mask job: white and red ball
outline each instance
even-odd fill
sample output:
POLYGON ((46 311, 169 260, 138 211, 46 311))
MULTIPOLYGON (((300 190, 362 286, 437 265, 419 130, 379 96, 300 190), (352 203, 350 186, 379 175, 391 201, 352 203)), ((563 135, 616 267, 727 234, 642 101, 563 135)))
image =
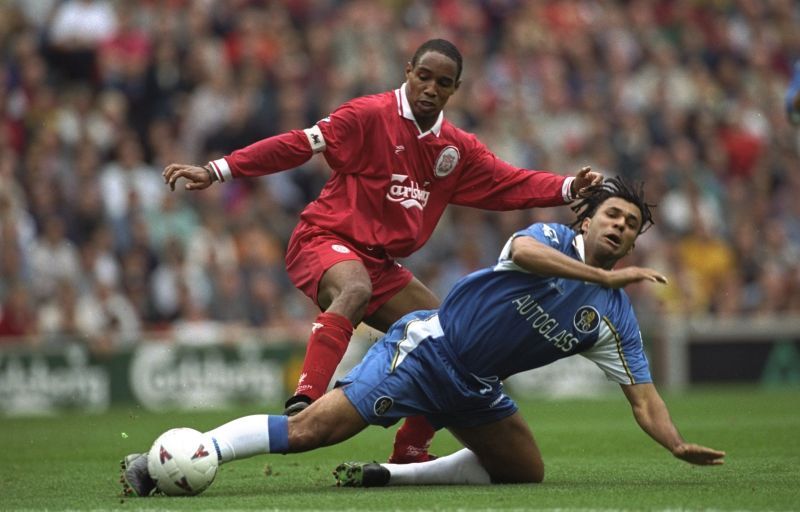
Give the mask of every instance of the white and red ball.
POLYGON ((216 451, 210 437, 196 430, 189 428, 174 428, 164 433, 155 440, 148 454, 148 469, 150 476, 154 479, 159 490, 169 496, 196 495, 203 491, 213 482, 219 465, 216 451))

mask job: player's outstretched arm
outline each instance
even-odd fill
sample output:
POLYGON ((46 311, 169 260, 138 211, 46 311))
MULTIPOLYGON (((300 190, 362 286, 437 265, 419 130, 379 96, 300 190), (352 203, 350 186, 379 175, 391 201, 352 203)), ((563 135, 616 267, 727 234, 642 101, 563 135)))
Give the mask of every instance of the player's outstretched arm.
POLYGON ((205 167, 188 164, 180 164, 174 163, 167 165, 162 174, 165 181, 169 186, 171 190, 175 191, 175 185, 179 178, 183 178, 188 182, 184 185, 186 190, 201 190, 210 186, 214 182, 213 174, 205 167))
POLYGON ((512 241, 512 259, 515 264, 529 271, 541 276, 566 278, 596 283, 609 288, 620 288, 632 283, 643 281, 650 281, 664 284, 668 281, 665 276, 652 269, 640 267, 627 267, 617 270, 607 270, 586 264, 544 244, 529 236, 519 236, 512 241))
POLYGON ((653 269, 644 267, 632 266, 607 271, 603 285, 610 288, 620 288, 633 283, 644 281, 649 281, 663 284, 667 284, 668 280, 664 275, 653 269))
POLYGON ((685 443, 672 451, 673 455, 678 458, 690 463, 698 465, 719 465, 724 463, 725 452, 717 450, 691 443, 685 443))
POLYGON ((621 386, 631 405, 635 419, 641 428, 656 441, 667 449, 676 457, 690 463, 700 465, 718 465, 724 462, 725 452, 695 444, 687 443, 681 436, 671 419, 668 409, 652 383, 642 383, 644 384, 625 385, 621 386))

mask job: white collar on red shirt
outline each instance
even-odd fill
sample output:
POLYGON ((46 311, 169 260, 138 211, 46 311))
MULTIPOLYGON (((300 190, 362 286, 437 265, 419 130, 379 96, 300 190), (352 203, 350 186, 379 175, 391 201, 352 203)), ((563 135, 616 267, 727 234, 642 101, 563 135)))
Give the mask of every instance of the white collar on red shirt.
POLYGON ((438 117, 432 128, 425 132, 422 132, 418 124, 412 111, 406 95, 406 85, 405 81, 400 88, 395 91, 397 101, 398 113, 399 114, 406 119, 413 121, 419 132, 418 138, 425 137, 428 133, 432 133, 438 137, 440 134, 444 118, 443 112, 440 112, 438 117))

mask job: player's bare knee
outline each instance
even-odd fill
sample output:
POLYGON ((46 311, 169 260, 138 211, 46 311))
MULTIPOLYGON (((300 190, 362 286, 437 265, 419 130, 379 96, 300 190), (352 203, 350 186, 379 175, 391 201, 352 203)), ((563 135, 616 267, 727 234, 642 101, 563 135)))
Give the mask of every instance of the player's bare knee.
POLYGON ((344 292, 356 299, 360 299, 361 301, 368 302, 371 297, 373 292, 371 282, 359 280, 350 283, 344 288, 344 292))
POLYGON ((343 288, 337 301, 341 301, 347 304, 355 311, 363 311, 366 307, 371 299, 372 295, 372 287, 370 281, 362 281, 358 280, 348 284, 343 288))
POLYGON ((289 426, 288 430, 289 436, 289 444, 291 452, 303 452, 315 449, 323 445, 324 433, 320 431, 319 426, 305 420, 305 418, 301 418, 297 415, 289 418, 289 426))

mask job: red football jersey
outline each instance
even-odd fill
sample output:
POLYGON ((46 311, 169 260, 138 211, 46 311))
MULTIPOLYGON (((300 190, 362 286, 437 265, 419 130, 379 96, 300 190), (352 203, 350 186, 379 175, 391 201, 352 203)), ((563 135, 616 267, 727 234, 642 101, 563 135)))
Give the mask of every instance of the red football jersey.
POLYGON ((407 257, 426 243, 449 203, 491 210, 507 210, 562 205, 569 201, 572 179, 546 172, 521 169, 502 161, 472 135, 450 124, 441 113, 435 125, 425 133, 420 131, 406 97, 404 84, 400 89, 351 100, 309 129, 293 131, 257 142, 211 163, 221 182, 230 177, 259 176, 299 166, 320 151, 333 171, 318 199, 308 205, 301 214, 301 219, 362 246, 382 248, 393 257, 407 257))

